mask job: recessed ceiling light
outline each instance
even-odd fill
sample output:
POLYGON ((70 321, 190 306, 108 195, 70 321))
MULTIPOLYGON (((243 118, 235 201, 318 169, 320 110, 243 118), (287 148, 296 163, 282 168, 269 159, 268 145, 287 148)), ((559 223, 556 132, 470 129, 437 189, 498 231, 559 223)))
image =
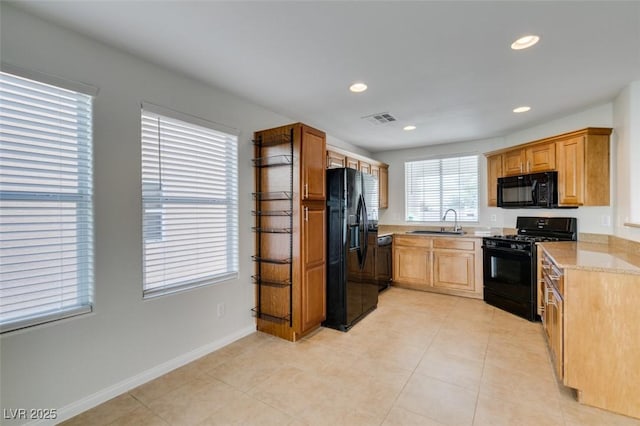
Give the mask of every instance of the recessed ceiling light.
POLYGON ((514 113, 520 113, 527 112, 531 110, 531 107, 527 106, 521 106, 514 109, 513 110, 514 113))
POLYGON ((354 83, 349 88, 351 92, 357 93, 364 92, 366 89, 367 91, 367 85, 363 83, 354 83))
POLYGON ((511 48, 514 50, 520 50, 528 48, 536 44, 540 39, 540 37, 536 35, 528 35, 520 38, 511 44, 511 48))
POLYGON ((408 125, 404 127, 403 130, 408 131, 415 130, 416 128, 416 126, 412 125, 408 125))

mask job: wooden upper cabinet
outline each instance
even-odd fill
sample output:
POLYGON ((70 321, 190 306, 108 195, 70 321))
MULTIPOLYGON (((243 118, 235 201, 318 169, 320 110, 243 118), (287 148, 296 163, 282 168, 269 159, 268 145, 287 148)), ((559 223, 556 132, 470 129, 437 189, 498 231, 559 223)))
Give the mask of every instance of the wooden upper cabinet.
POLYGON ((556 169, 556 146, 554 142, 549 142, 551 143, 537 144, 533 145, 525 149, 525 160, 526 158, 525 168, 527 173, 542 172, 556 169))
POLYGON ((349 157, 347 155, 345 162, 345 167, 354 169, 358 170, 359 168, 359 160, 355 158, 349 157))
POLYGON ((379 208, 388 208, 388 166, 380 166, 379 173, 379 208))
POLYGON ((517 150, 508 151, 503 154, 503 158, 504 172, 505 175, 516 175, 520 174, 525 173, 524 167, 525 161, 525 151, 522 149, 515 149, 517 150))
POLYGON ((327 168, 342 168, 346 167, 346 155, 338 153, 333 151, 327 150, 327 168))
POLYGON ((503 155, 504 175, 515 175, 548 171, 555 169, 556 165, 555 159, 556 155, 556 149, 554 141, 549 143, 535 144, 522 148, 507 151, 503 155))
POLYGON ((583 188, 582 182, 584 178, 584 136, 577 137, 562 141, 557 143, 558 159, 558 164, 559 168, 562 172, 558 173, 558 201, 560 205, 581 205, 584 203, 583 188))
POLYGON ((301 169, 302 173, 301 188, 301 200, 325 200, 326 196, 326 181, 325 177, 326 169, 325 161, 326 157, 326 144, 325 133, 305 125, 301 125, 301 169))
POLYGON ((370 167, 370 174, 379 179, 380 177, 380 167, 372 164, 370 167))
POLYGON ((609 137, 611 129, 588 129, 576 135, 556 142, 558 179, 558 188, 559 206, 597 206, 610 204, 610 160, 609 137))
POLYGON ((501 153, 496 155, 492 155, 487 158, 487 172, 488 192, 487 190, 488 198, 488 206, 497 206, 497 179, 503 176, 503 157, 501 153))
POLYGON ((388 209, 388 165, 379 162, 375 160, 362 157, 356 158, 356 154, 350 154, 346 151, 342 151, 338 148, 329 147, 326 152, 326 168, 338 168, 343 167, 352 168, 372 175, 378 178, 379 186, 379 192, 378 196, 379 204, 378 208, 388 209))
POLYGON ((507 149, 486 153, 488 164, 488 205, 494 205, 493 181, 498 165, 497 155, 502 155, 502 171, 504 176, 550 171, 555 170, 558 174, 558 204, 563 207, 592 206, 610 205, 610 140, 611 128, 590 128, 583 129, 555 136, 507 149))

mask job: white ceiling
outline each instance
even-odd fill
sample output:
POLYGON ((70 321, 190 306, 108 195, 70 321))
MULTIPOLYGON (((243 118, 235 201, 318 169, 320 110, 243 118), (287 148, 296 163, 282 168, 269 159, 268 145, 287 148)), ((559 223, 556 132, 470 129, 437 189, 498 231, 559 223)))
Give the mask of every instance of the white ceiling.
POLYGON ((640 79, 640 1, 615 2, 611 1, 414 2, 310 1, 303 2, 137 1, 17 1, 21 8, 179 72, 247 98, 274 111, 319 128, 336 137, 372 151, 486 138, 505 134, 613 99, 627 83, 640 79), (541 42, 529 50, 511 51, 510 42, 529 33, 541 35, 541 42), (399 121, 376 126, 360 117, 388 111, 399 121), (370 89, 362 94, 351 94, 347 88, 354 81, 365 81, 370 89), (531 112, 514 115, 513 107, 530 104, 531 112), (408 123, 418 126, 412 133, 401 130, 408 123))

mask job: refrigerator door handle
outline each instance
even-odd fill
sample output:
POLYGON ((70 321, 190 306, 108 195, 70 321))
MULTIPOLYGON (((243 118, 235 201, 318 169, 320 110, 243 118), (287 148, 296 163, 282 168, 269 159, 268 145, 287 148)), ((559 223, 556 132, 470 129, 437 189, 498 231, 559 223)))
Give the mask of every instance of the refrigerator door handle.
POLYGON ((363 227, 364 223, 363 218, 363 199, 361 195, 358 199, 357 213, 356 213, 358 229, 358 240, 357 253, 359 269, 361 270, 364 263, 363 243, 362 238, 364 231, 363 227))
POLYGON ((368 216, 366 202, 363 195, 362 197, 363 215, 364 241, 362 245, 364 246, 363 251, 363 258, 360 267, 361 270, 364 270, 366 260, 368 253, 368 216))

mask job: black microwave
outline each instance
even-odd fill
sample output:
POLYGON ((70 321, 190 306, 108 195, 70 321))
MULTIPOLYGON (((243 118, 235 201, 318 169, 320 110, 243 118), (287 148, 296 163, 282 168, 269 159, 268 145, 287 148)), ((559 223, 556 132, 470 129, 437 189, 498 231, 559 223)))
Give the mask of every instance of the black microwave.
POLYGON ((528 174, 498 178, 498 198, 497 203, 498 207, 509 208, 558 208, 557 171, 548 172, 528 174))

